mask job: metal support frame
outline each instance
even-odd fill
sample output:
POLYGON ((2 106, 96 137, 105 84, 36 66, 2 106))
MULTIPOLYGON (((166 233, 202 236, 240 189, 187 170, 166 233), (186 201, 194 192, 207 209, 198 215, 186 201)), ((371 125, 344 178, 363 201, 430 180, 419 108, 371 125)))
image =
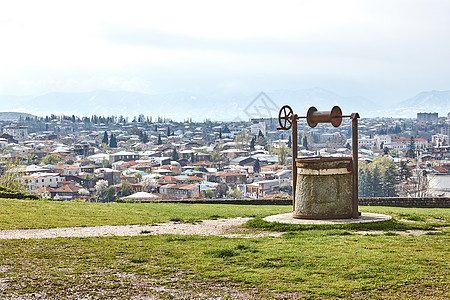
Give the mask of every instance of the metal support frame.
POLYGON ((353 113, 350 117, 352 121, 352 151, 353 159, 352 157, 353 163, 353 183, 352 206, 352 218, 355 219, 359 218, 358 206, 359 206, 358 183, 358 171, 359 173, 358 164, 358 123, 359 113, 353 113))
MULTIPOLYGON (((297 175, 297 171, 296 162, 298 151, 298 133, 297 129, 298 125, 296 121, 292 123, 292 171, 293 185, 292 183, 293 189, 293 209, 295 209, 295 201, 296 189, 297 181, 296 183, 297 175)), ((298 115, 294 113, 293 117, 293 121, 298 119, 298 115)))
POLYGON ((315 127, 319 123, 330 123, 335 127, 339 127, 343 118, 350 118, 352 121, 352 166, 353 172, 352 183, 353 187, 352 196, 352 218, 356 219, 359 218, 359 214, 358 207, 359 203, 358 186, 358 120, 360 117, 358 113, 354 113, 344 116, 339 106, 334 106, 331 111, 319 111, 314 107, 310 107, 306 117, 300 117, 294 113, 291 107, 285 104, 279 111, 279 122, 280 126, 277 130, 288 130, 292 128, 292 151, 293 203, 293 208, 295 211, 295 198, 296 194, 297 172, 296 162, 298 150, 298 143, 297 120, 302 118, 307 119, 307 122, 310 127, 315 127))

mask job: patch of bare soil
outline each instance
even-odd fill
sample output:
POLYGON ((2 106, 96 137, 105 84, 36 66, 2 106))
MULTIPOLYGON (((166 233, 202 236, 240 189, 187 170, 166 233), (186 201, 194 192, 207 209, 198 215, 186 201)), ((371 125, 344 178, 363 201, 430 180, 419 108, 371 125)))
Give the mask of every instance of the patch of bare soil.
POLYGON ((390 231, 388 232, 380 230, 369 230, 367 231, 357 231, 355 232, 356 234, 367 235, 373 234, 380 235, 388 233, 392 233, 400 235, 411 236, 421 236, 431 231, 421 230, 416 230, 396 231, 390 231))
POLYGON ((110 236, 137 236, 143 234, 155 235, 162 234, 201 235, 211 235, 229 237, 253 238, 254 237, 265 237, 267 236, 276 237, 280 236, 284 233, 252 230, 238 227, 240 227, 251 218, 242 218, 237 218, 210 220, 206 220, 196 223, 180 223, 172 222, 150 225, 105 226, 85 227, 73 227, 61 228, 39 229, 7 230, 0 230, 0 239, 33 239, 46 238, 69 237, 87 237, 110 236))

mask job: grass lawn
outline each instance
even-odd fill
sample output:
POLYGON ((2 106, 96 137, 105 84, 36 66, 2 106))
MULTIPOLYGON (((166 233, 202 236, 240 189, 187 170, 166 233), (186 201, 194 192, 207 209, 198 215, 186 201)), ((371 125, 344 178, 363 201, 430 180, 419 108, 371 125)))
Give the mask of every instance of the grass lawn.
MULTIPOLYGON (((232 238, 170 235, 127 237, 69 238, 22 240, 0 240, 0 297, 89 298, 108 298, 193 299, 217 298, 228 299, 294 299, 298 298, 313 299, 355 298, 360 299, 448 299, 450 295, 450 210, 382 207, 360 207, 361 210, 394 215, 395 220, 380 226, 384 233, 361 236, 355 232, 360 229, 381 229, 379 224, 371 228, 309 227, 273 227, 267 229, 287 231, 281 238, 232 238), (428 234, 417 236, 400 235, 393 230, 415 229, 431 230, 428 234)), ((258 206, 167 204, 97 204, 62 202, 0 200, 0 223, 2 228, 19 228, 154 223, 177 218, 182 221, 221 217, 252 216, 257 218, 246 226, 260 228, 268 227, 260 217, 291 211, 291 206, 258 206)))
POLYGON ((192 222, 199 220, 238 217, 263 217, 274 214, 285 213, 291 210, 291 206, 278 206, 264 205, 260 206, 246 205, 211 204, 155 203, 93 203, 62 201, 44 201, 0 199, 0 229, 18 229, 64 227, 81 226, 119 225, 149 224, 173 221, 192 222))

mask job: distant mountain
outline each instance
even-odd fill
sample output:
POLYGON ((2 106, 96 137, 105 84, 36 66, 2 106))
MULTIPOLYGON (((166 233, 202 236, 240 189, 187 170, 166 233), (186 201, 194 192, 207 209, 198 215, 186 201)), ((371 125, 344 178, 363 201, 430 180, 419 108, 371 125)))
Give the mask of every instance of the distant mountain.
POLYGON ((361 116, 365 116, 373 110, 380 109, 378 105, 366 98, 358 96, 350 97, 345 97, 321 88, 312 88, 310 89, 306 89, 294 91, 284 90, 269 91, 267 94, 275 101, 280 104, 280 107, 285 104, 290 105, 299 116, 306 116, 307 110, 312 106, 316 107, 319 111, 327 111, 331 110, 333 106, 338 105, 344 114, 349 114, 357 111, 361 116))
POLYGON ((101 115, 113 115, 136 116, 140 114, 155 116, 162 116, 171 118, 177 120, 183 120, 190 117, 196 120, 204 120, 208 118, 215 120, 231 120, 235 118, 236 112, 229 108, 237 107, 239 103, 233 103, 233 99, 220 97, 220 98, 186 92, 177 92, 153 95, 134 92, 120 91, 111 91, 97 90, 91 92, 69 93, 54 92, 31 98, 23 98, 11 99, 10 96, 0 96, 0 100, 2 104, 2 108, 10 110, 20 110, 43 116, 53 114, 58 114, 85 116, 90 116, 94 114, 101 115))
POLYGON ((25 119, 27 117, 32 117, 34 118, 35 116, 31 114, 18 112, 0 112, 0 121, 11 121, 18 120, 21 118, 25 119))
POLYGON ((373 113, 380 115, 401 118, 415 118, 419 112, 438 113, 440 117, 446 116, 450 111, 450 91, 426 91, 420 93, 414 97, 403 101, 399 103, 388 108, 387 110, 375 112, 373 113))
POLYGON ((273 117, 277 117, 279 108, 286 104, 290 105, 298 115, 304 116, 310 106, 314 106, 319 110, 328 111, 335 105, 339 105, 345 115, 358 111, 362 117, 397 117, 414 118, 418 112, 438 112, 440 116, 446 115, 450 110, 450 91, 439 91, 423 92, 412 98, 399 103, 386 109, 366 98, 358 96, 346 97, 321 88, 313 88, 300 90, 268 90, 263 94, 259 93, 245 94, 239 93, 231 94, 217 93, 210 95, 185 91, 156 94, 147 94, 123 91, 110 91, 98 90, 90 92, 68 93, 50 93, 36 97, 0 96, 1 109, 9 111, 23 111, 33 114, 43 116, 53 114, 61 114, 82 116, 99 115, 114 115, 135 116, 141 114, 152 116, 161 116, 171 118, 175 120, 184 120, 189 117, 195 120, 202 121, 206 119, 227 121, 236 120, 247 120, 252 117, 260 117, 268 114, 273 117), (260 99, 262 94, 264 99, 260 99))

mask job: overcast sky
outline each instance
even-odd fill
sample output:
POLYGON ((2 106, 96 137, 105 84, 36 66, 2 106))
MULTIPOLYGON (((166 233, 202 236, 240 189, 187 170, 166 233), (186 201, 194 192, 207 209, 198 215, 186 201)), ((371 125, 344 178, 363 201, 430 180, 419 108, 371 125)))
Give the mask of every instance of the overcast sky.
POLYGON ((399 1, 391 0, 362 1, 315 0, 307 1, 111 1, 34 1, 3 1, 0 5, 0 94, 23 95, 38 95, 54 91, 88 91, 99 89, 135 91, 149 93, 184 90, 207 93, 222 92, 256 92, 277 89, 302 89, 316 87, 328 89, 344 96, 364 96, 375 101, 401 101, 425 90, 450 90, 450 1, 399 1))

